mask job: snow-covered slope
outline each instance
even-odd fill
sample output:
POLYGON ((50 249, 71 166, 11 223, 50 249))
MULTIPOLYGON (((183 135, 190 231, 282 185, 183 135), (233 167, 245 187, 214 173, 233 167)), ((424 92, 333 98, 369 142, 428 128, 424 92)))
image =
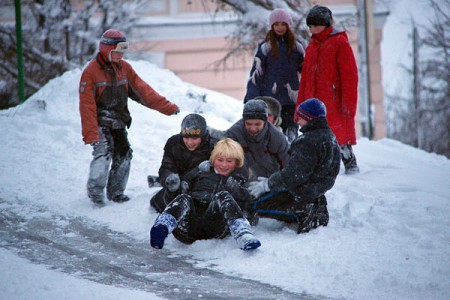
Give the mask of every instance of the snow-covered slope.
MULTIPOLYGON (((327 193, 330 215, 330 225, 300 236, 276 221, 262 219, 255 229, 255 233, 262 243, 261 248, 250 254, 239 250, 232 239, 199 241, 190 246, 182 244, 172 237, 168 238, 164 251, 169 255, 184 257, 196 266, 210 268, 222 272, 271 284, 292 292, 348 299, 448 299, 450 292, 450 251, 448 247, 450 240, 449 202, 450 186, 450 161, 444 157, 427 153, 388 139, 377 141, 360 139, 354 149, 362 172, 354 176, 345 176, 342 170, 333 189, 327 193)), ((181 120, 187 113, 198 112, 205 116, 210 126, 224 130, 240 117, 243 105, 234 99, 183 82, 172 73, 145 62, 131 62, 139 74, 158 91, 181 107, 180 115, 168 117, 129 100, 133 123, 129 131, 130 142, 134 151, 130 178, 127 191, 132 200, 122 204, 109 203, 101 209, 94 209, 86 196, 85 187, 92 150, 82 142, 78 106, 78 84, 81 70, 73 70, 50 82, 21 106, 0 112, 1 139, 0 150, 0 200, 41 207, 50 214, 76 216, 104 224, 113 230, 125 233, 139 241, 148 242, 148 232, 157 214, 148 207, 149 197, 158 190, 147 188, 146 175, 157 173, 166 139, 179 131, 181 120)), ((32 284, 36 272, 43 272, 40 266, 29 266, 26 260, 17 258, 12 250, 2 248, 1 252, 12 259, 2 260, 0 287, 0 299, 46 298, 49 290, 32 284), (25 297, 15 297, 10 287, 15 277, 6 275, 12 273, 28 273, 22 282, 13 282, 25 297), (35 287, 26 294, 29 285, 35 287)), ((69 299, 85 299, 76 289, 63 291, 69 299)), ((84 285, 78 280, 68 279, 75 285, 84 285)), ((105 298, 117 298, 106 292, 105 298)), ((47 278, 52 281, 54 270, 47 278)), ((85 280, 90 289, 92 283, 85 280)))

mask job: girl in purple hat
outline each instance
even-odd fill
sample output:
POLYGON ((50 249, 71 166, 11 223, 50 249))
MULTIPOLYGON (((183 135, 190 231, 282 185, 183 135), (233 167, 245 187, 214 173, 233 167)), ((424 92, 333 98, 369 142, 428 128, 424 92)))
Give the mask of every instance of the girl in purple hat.
POLYGON ((292 19, 288 12, 284 9, 279 8, 272 11, 269 18, 269 24, 270 28, 266 35, 265 39, 259 43, 254 60, 247 86, 247 92, 244 99, 244 103, 259 96, 269 96, 278 100, 282 106, 281 115, 282 122, 281 125, 283 132, 288 138, 290 142, 298 136, 298 125, 293 121, 299 86, 299 75, 301 71, 304 57, 304 48, 300 42, 296 39, 292 29, 292 19))

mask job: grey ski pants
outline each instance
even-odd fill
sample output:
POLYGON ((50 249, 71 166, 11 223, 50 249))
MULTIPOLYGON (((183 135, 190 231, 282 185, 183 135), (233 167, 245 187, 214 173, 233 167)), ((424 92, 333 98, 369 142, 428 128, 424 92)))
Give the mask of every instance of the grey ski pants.
POLYGON ((100 139, 98 144, 93 145, 93 158, 90 164, 89 176, 87 186, 88 196, 90 197, 103 194, 106 186, 107 196, 110 201, 115 196, 123 194, 128 181, 132 156, 132 150, 128 141, 126 129, 111 129, 100 125, 99 132, 100 139))

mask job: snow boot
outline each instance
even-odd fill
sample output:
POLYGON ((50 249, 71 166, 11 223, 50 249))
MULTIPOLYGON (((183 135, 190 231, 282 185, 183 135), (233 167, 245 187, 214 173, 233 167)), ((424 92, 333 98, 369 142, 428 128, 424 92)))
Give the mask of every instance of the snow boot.
POLYGON ((352 146, 348 144, 344 145, 340 145, 341 151, 341 158, 345 168, 345 174, 347 175, 351 175, 356 174, 360 172, 359 168, 357 165, 356 157, 355 156, 352 149, 352 146))
POLYGON ((152 247, 158 249, 162 249, 164 245, 164 242, 168 235, 174 230, 177 225, 176 219, 173 215, 163 212, 157 217, 153 226, 150 231, 150 243, 152 247))
POLYGON ((243 218, 233 219, 228 221, 228 223, 232 237, 236 240, 236 242, 240 248, 245 251, 252 250, 257 248, 261 246, 260 241, 255 238, 252 232, 250 224, 247 219, 243 218))
POLYGON ((356 165, 346 168, 345 169, 345 174, 347 175, 351 175, 358 174, 360 171, 359 167, 356 165))
POLYGON ((322 226, 327 226, 329 220, 329 216, 327 208, 327 201, 325 195, 323 195, 317 199, 318 208, 317 209, 317 223, 319 223, 315 225, 322 226))
POLYGON ((89 199, 95 204, 98 205, 103 205, 104 203, 104 199, 105 197, 103 193, 99 194, 90 194, 88 195, 89 199))
POLYGON ((116 195, 110 200, 117 203, 122 203, 130 200, 131 199, 127 196, 123 194, 118 194, 120 195, 116 195))
POLYGON ((147 178, 147 180, 149 188, 157 187, 161 187, 160 183, 159 182, 159 177, 154 175, 148 175, 147 178))
POLYGON ((297 234, 304 233, 310 232, 309 231, 314 228, 317 228, 317 215, 318 205, 315 203, 306 203, 302 209, 303 210, 296 211, 294 212, 297 217, 298 223, 297 234))

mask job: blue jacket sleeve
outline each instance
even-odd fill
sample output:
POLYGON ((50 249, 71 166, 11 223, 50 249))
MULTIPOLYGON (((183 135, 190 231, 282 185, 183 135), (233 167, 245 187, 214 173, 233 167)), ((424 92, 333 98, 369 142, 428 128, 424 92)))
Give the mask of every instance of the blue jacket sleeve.
POLYGON ((247 92, 244 99, 244 103, 251 99, 253 99, 258 96, 262 96, 264 88, 263 86, 264 82, 264 77, 266 74, 266 69, 267 53, 264 53, 264 48, 265 42, 259 43, 259 45, 256 53, 254 59, 252 68, 250 72, 250 76, 247 83, 247 92))

